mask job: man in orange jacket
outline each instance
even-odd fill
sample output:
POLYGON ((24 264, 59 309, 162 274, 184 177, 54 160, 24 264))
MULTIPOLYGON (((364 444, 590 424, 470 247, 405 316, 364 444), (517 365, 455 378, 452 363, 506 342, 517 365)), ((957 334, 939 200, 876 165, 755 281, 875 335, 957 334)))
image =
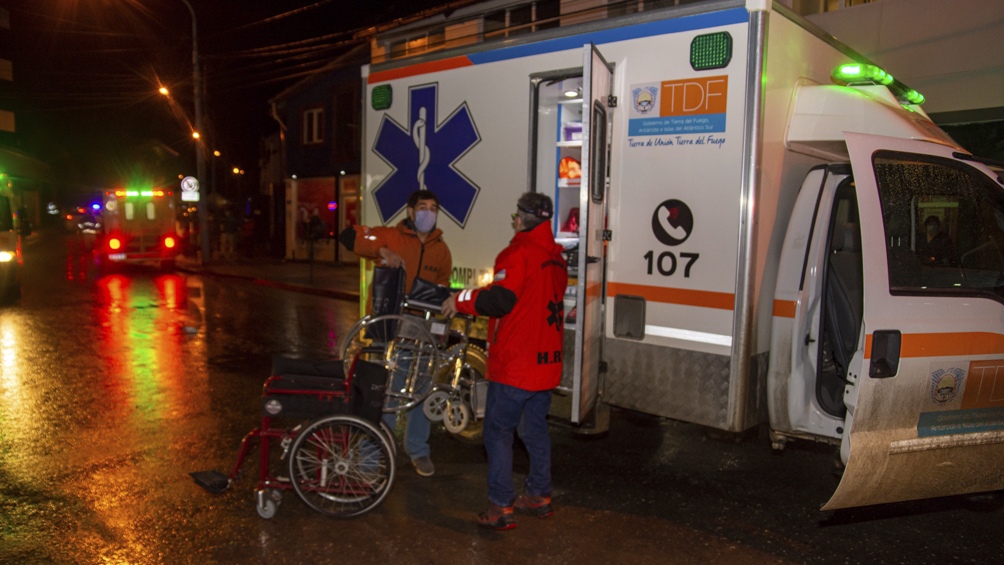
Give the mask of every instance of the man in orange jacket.
POLYGON ((449 316, 457 312, 489 316, 487 378, 489 382, 484 423, 484 443, 488 457, 488 484, 489 510, 478 516, 478 526, 499 530, 515 528, 514 510, 542 518, 551 515, 551 456, 547 417, 551 401, 551 390, 559 384, 562 373, 563 343, 563 297, 567 284, 567 266, 552 233, 553 204, 548 196, 538 193, 525 193, 518 200, 516 213, 512 215, 516 233, 509 245, 496 257, 493 282, 484 288, 465 290, 443 302, 442 312, 449 316), (513 486, 512 471, 514 434, 517 430, 529 454, 530 466, 523 493, 517 497, 513 486))
MULTIPOLYGON (((407 217, 393 227, 385 226, 370 227, 356 226, 345 230, 338 236, 341 243, 360 256, 379 260, 379 266, 404 267, 406 274, 405 294, 409 292, 417 277, 439 285, 448 285, 452 268, 452 257, 448 247, 442 237, 442 231, 436 227, 439 205, 438 197, 432 192, 427 190, 418 190, 410 195, 407 205, 407 217)), ((407 412, 407 423, 405 435, 405 450, 418 474, 422 476, 432 476, 435 469, 430 457, 429 440, 431 425, 420 404, 407 412)), ((395 426, 396 413, 384 414, 384 421, 392 430, 395 426)))

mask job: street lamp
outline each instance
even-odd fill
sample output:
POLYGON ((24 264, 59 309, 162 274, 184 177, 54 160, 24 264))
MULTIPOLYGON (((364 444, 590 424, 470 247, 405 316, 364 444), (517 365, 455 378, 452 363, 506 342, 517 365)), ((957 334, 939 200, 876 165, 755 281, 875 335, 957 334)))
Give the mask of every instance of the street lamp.
MULTIPOLYGON (((197 167, 196 176, 199 182, 201 195, 198 208, 200 238, 201 260, 204 265, 208 262, 211 255, 209 240, 207 212, 208 201, 205 189, 205 159, 201 140, 196 145, 196 163, 197 167)), ((201 76, 199 62, 197 36, 197 25, 196 14, 189 0, 180 0, 188 9, 191 15, 192 23, 192 51, 195 129, 193 136, 198 140, 198 134, 203 131, 202 99, 201 76)))

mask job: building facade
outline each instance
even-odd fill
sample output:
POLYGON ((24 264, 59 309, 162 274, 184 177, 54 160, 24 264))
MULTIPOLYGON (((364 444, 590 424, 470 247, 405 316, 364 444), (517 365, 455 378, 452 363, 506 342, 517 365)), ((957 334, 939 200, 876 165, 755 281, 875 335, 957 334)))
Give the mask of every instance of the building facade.
POLYGON ((285 259, 351 262, 358 258, 337 242, 336 236, 344 228, 355 223, 359 189, 361 108, 361 92, 360 69, 368 60, 368 46, 362 43, 334 61, 324 70, 286 89, 271 100, 272 115, 280 124, 282 157, 273 155, 272 160, 282 159, 283 184, 269 183, 274 202, 282 202, 282 218, 275 222, 285 233, 285 259))

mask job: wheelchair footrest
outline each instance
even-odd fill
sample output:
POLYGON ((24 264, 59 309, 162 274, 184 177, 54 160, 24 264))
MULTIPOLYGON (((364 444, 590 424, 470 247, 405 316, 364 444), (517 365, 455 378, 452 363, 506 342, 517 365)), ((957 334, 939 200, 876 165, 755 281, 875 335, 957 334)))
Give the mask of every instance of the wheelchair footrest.
POLYGON ((230 484, 228 477, 219 471, 201 471, 189 473, 195 483, 207 491, 213 494, 219 494, 225 491, 229 488, 230 484))

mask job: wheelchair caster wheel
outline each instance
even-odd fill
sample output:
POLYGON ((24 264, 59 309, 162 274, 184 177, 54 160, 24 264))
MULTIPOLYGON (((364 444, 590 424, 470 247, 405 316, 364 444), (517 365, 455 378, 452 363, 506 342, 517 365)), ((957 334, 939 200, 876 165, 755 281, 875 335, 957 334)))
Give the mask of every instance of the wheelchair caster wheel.
POLYGON ((423 413, 431 422, 439 422, 444 420, 446 410, 449 399, 448 393, 441 391, 435 391, 426 398, 423 404, 423 413))
POLYGON ((281 502, 281 492, 274 490, 261 490, 256 492, 256 510, 260 517, 264 519, 270 519, 274 517, 281 502))
POLYGON ((459 399, 450 399, 447 403, 445 416, 443 422, 446 429, 452 434, 457 434, 463 431, 470 420, 471 415, 471 411, 468 405, 459 399))

